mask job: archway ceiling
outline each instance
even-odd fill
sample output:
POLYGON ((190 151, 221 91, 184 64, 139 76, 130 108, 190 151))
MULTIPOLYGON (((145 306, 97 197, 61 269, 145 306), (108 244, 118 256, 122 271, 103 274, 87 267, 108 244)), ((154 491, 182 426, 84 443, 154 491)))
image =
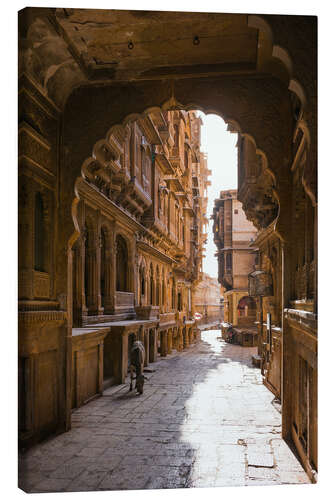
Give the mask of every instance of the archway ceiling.
MULTIPOLYGON (((47 96, 62 110, 67 106, 67 125, 70 114, 80 121, 80 135, 85 137, 85 143, 94 144, 116 122, 120 124, 128 113, 141 113, 150 106, 160 105, 171 97, 173 79, 176 98, 183 104, 200 104, 205 111, 220 112, 229 120, 234 119, 242 131, 251 135, 260 149, 266 153, 269 167, 282 186, 284 176, 277 175, 289 167, 290 155, 287 137, 291 137, 290 95, 288 91, 292 75, 296 82, 308 81, 307 95, 311 105, 306 117, 310 124, 310 134, 315 126, 315 107, 316 99, 314 54, 316 50, 314 19, 295 16, 253 16, 238 14, 127 11, 84 9, 27 9, 19 12, 25 19, 19 23, 20 33, 19 72, 28 75, 41 85, 47 96), (294 59, 301 61, 294 71, 292 63, 294 59), (279 35, 274 46, 272 32, 279 35), (201 42, 196 46, 193 42, 196 35, 201 42), (130 40, 133 44, 132 51, 128 46, 130 40), (113 97, 111 106, 105 105, 113 97), (289 55, 282 47, 290 49, 289 55), (92 88, 98 94, 93 97, 92 88), (112 109, 112 115, 104 111, 112 109)), ((315 193, 315 161, 311 161, 313 167, 305 181, 315 193)))
POLYGON ((163 12, 80 9, 56 9, 56 20, 64 38, 68 44, 74 57, 79 61, 91 78, 108 78, 125 80, 155 78, 170 76, 194 75, 218 73, 255 73, 257 64, 258 30, 254 28, 248 28, 247 15, 234 14, 163 12), (195 36, 199 37, 200 44, 195 45, 193 42, 195 36), (133 43, 133 50, 128 47, 129 41, 133 43))

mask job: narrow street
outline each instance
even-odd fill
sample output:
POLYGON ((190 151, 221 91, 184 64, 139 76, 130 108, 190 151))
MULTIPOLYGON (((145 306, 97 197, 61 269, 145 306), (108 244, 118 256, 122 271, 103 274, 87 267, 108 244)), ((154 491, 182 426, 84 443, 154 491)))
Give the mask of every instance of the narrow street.
POLYGON ((262 385, 260 370, 251 366, 251 355, 257 350, 228 344, 220 339, 220 330, 202 332, 202 341, 183 352, 168 356, 149 366, 143 396, 128 392, 129 385, 116 386, 105 391, 104 395, 74 412, 72 418, 72 430, 49 440, 33 448, 20 459, 20 487, 31 492, 139 489, 289 484, 310 482, 298 461, 281 438, 281 415, 272 402, 275 396, 262 385))

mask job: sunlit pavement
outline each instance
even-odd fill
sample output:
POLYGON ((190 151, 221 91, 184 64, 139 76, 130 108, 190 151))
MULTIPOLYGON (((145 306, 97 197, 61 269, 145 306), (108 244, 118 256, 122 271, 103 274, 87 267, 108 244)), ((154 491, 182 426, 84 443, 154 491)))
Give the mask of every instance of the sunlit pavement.
POLYGON ((219 339, 220 330, 202 332, 202 342, 181 353, 176 353, 148 366, 154 372, 146 373, 147 379, 142 397, 128 391, 128 384, 106 390, 103 396, 74 412, 72 418, 72 430, 33 448, 20 459, 20 487, 31 492, 103 490, 263 485, 306 483, 310 482, 298 461, 281 438, 281 415, 272 404, 273 396, 262 384, 260 370, 251 366, 251 356, 257 349, 230 345, 219 339))

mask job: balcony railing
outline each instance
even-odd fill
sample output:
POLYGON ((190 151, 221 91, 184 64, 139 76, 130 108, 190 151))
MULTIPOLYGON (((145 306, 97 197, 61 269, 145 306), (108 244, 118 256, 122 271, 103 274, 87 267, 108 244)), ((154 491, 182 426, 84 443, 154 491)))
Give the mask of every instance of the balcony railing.
POLYGON ((169 313, 160 314, 160 319, 159 326, 162 327, 165 325, 175 323, 176 319, 175 316, 176 316, 174 312, 167 312, 169 313))
POLYGON ((132 292, 128 292, 116 291, 115 296, 115 312, 133 312, 134 310, 134 293, 132 292))

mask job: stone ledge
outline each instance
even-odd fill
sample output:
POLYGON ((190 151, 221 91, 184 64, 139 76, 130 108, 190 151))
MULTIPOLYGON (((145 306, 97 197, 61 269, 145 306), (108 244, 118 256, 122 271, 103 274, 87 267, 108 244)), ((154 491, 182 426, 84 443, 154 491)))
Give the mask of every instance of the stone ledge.
POLYGON ((284 309, 284 316, 290 325, 295 327, 299 329, 305 330, 313 335, 317 336, 317 315, 311 312, 303 310, 294 309, 290 309, 286 308, 288 309, 284 309))

